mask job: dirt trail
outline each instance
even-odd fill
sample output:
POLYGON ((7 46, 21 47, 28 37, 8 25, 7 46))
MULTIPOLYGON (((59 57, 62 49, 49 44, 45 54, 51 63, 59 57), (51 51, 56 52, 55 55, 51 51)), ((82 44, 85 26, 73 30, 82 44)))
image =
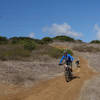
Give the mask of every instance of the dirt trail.
POLYGON ((74 70, 75 73, 76 71, 75 76, 79 76, 81 78, 77 78, 68 83, 65 82, 64 76, 62 76, 52 79, 48 81, 43 82, 39 84, 32 89, 30 89, 32 90, 27 93, 30 95, 25 94, 28 96, 22 99, 23 100, 77 100, 80 94, 81 87, 82 87, 85 81, 91 78, 94 74, 94 73, 90 68, 89 70, 87 61, 82 58, 80 58, 81 63, 81 67, 80 71, 78 68, 78 70, 74 70))
POLYGON ((75 74, 73 75, 81 77, 79 78, 73 79, 71 82, 67 83, 65 82, 64 75, 60 76, 57 77, 48 81, 45 81, 40 83, 34 87, 30 89, 19 88, 21 87, 19 85, 19 87, 0 85, 0 100, 77 100, 78 96, 79 98, 81 88, 83 85, 85 81, 86 80, 90 79, 95 73, 90 69, 89 70, 87 61, 82 58, 80 58, 81 65, 81 69, 76 69, 74 70, 75 74))

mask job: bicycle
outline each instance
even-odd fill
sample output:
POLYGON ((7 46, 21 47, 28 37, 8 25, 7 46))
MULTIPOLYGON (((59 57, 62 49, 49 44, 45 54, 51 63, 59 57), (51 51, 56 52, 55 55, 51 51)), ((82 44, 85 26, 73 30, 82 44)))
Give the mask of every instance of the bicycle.
POLYGON ((65 70, 64 75, 65 73, 65 78, 66 82, 67 82, 71 81, 73 77, 72 72, 70 66, 71 65, 65 65, 65 70))

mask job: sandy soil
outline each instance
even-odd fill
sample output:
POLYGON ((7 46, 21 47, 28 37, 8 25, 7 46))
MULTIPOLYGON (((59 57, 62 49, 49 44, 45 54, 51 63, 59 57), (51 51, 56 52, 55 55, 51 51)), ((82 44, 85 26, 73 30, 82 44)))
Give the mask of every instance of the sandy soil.
POLYGON ((95 77, 90 80, 86 81, 81 91, 80 97, 79 100, 100 100, 100 74, 96 77, 95 77))
POLYGON ((19 87, 9 86, 5 86, 7 87, 0 85, 0 100, 67 100, 65 99, 70 100, 77 100, 80 95, 80 92, 83 85, 85 81, 91 78, 92 78, 92 76, 96 73, 92 72, 92 70, 88 68, 88 63, 87 65, 86 59, 85 61, 82 57, 81 59, 81 69, 75 69, 74 71, 74 75, 80 77, 80 78, 73 79, 71 82, 67 83, 65 82, 64 75, 63 76, 59 76, 48 81, 45 81, 40 83, 34 87, 32 88, 20 88, 20 85, 19 87))
MULTIPOLYGON (((14 80, 15 84, 9 85, 6 84, 6 82, 2 84, 2 82, 1 81, 0 88, 0 100, 67 100, 84 100, 84 98, 87 92, 86 93, 87 89, 86 91, 87 87, 89 90, 88 92, 90 93, 89 95, 91 95, 91 87, 92 86, 95 84, 96 85, 99 84, 99 81, 97 81, 97 84, 96 83, 95 81, 94 83, 92 77, 98 74, 92 70, 93 67, 89 67, 88 62, 88 60, 86 60, 81 57, 80 59, 81 61, 81 68, 79 69, 74 69, 74 75, 77 76, 79 76, 71 81, 72 82, 67 83, 65 82, 64 75, 59 75, 55 78, 45 81, 40 82, 36 85, 35 86, 32 84, 30 84, 34 86, 33 87, 29 87, 30 83, 30 81, 28 81, 26 80, 31 80, 32 83, 35 77, 32 76, 33 74, 38 72, 39 73, 39 77, 40 79, 42 78, 45 78, 45 75, 48 79, 48 73, 46 72, 50 72, 49 75, 54 76, 58 74, 56 73, 60 73, 63 71, 62 66, 60 69, 56 66, 58 61, 55 60, 55 62, 52 66, 49 62, 45 64, 44 62, 39 63, 38 66, 39 64, 38 69, 40 70, 33 69, 33 67, 32 66, 36 64, 32 62, 27 62, 26 61, 26 65, 25 62, 13 62, 12 65, 13 67, 13 65, 18 66, 13 68, 14 71, 10 71, 10 73, 7 72, 9 76, 7 76, 6 77, 5 79, 9 78, 10 79, 10 83, 12 83, 12 80, 16 78, 14 77, 11 78, 11 77, 10 76, 13 76, 14 72, 16 73, 16 70, 19 76, 18 75, 18 80, 14 80), (22 88, 22 84, 20 84, 16 85, 16 81, 20 81, 20 76, 22 80, 23 79, 26 79, 21 83, 27 83, 28 87, 27 86, 23 86, 22 88), (43 67, 45 68, 44 73, 46 74, 43 75, 42 69, 42 68, 43 67), (18 65, 23 65, 22 66, 21 69, 18 65), (92 84, 93 83, 89 88, 89 86, 92 81, 92 84), (31 63, 31 66, 27 66, 30 64, 28 63, 31 63), (40 78, 40 75, 42 75, 42 77, 40 78), (41 64, 43 66, 41 68, 41 64), (24 63, 26 66, 25 68, 24 63), (46 66, 50 65, 49 66, 49 67, 46 66), (55 75, 52 74, 55 73, 55 75), (31 77, 32 79, 29 78, 31 77), (81 92, 81 97, 80 95, 81 92), (85 93, 84 95, 82 94, 85 93), (17 65, 15 64, 19 64, 17 65), (84 84, 85 82, 85 86, 84 84), (30 72, 32 73, 29 73, 30 72), (27 76, 28 75, 30 76, 27 76), (87 81, 88 80, 90 81, 87 81)), ((6 67, 2 67, 1 70, 1 72, 5 72, 9 70, 5 69, 5 68, 6 67)), ((4 75, 4 76, 0 76, 1 79, 6 75, 8 75, 4 73, 0 75, 4 75)), ((61 47, 56 47, 59 48, 65 48, 67 47, 63 47, 59 46, 61 47)), ((87 95, 86 100, 88 100, 88 96, 87 95)), ((89 100, 94 100, 94 96, 92 99, 89 100)), ((4 66, 6 63, 6 62, 2 65, 4 66)), ((96 94, 97 92, 95 88, 96 94)), ((10 69, 12 68, 7 67, 10 69)), ((36 76, 38 75, 37 73, 36 76)), ((98 100, 100 99, 95 99, 98 100)), ((93 89, 94 91, 94 88, 93 89)), ((98 96, 99 98, 99 95, 98 96)))

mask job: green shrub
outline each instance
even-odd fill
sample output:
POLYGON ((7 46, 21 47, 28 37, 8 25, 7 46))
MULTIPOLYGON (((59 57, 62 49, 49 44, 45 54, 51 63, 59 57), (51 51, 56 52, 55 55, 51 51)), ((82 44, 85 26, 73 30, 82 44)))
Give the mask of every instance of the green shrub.
POLYGON ((37 41, 39 41, 31 38, 25 37, 12 37, 14 38, 10 38, 11 43, 14 44, 19 44, 24 45, 24 49, 27 50, 31 50, 35 49, 37 43, 35 42, 37 41))
POLYGON ((43 43, 48 43, 53 41, 52 38, 48 37, 46 37, 41 40, 43 43))
POLYGON ((44 41, 37 39, 35 39, 34 42, 41 45, 42 43, 42 45, 45 44, 44 41))
POLYGON ((89 43, 100 43, 100 40, 94 40, 89 43))
POLYGON ((84 42, 82 40, 78 39, 79 40, 75 40, 81 43, 84 42))
POLYGON ((53 38, 54 40, 67 41, 71 42, 76 41, 72 38, 67 36, 57 36, 53 38))
MULTIPOLYGON (((38 57, 39 56, 47 55, 53 58, 56 58, 57 59, 62 57, 64 53, 64 49, 60 49, 46 45, 42 45, 35 50, 34 51, 33 53, 35 54, 31 54, 38 57), (42 49, 41 50, 41 48, 42 48, 42 49)), ((73 54, 72 50, 69 50, 68 48, 68 53, 72 55, 73 55, 73 54)))
POLYGON ((34 50, 36 47, 36 43, 31 41, 25 41, 24 44, 24 49, 29 50, 34 50))
MULTIPOLYGON (((0 43, 7 43, 3 41, 7 41, 9 43, 4 45, 5 44, 1 44, 0 47, 0 59, 3 60, 21 60, 27 57, 32 57, 31 55, 37 56, 37 54, 39 58, 42 55, 47 55, 54 58, 58 58, 62 56, 63 54, 63 50, 49 46, 48 43, 52 42, 53 40, 52 38, 46 37, 41 40, 37 39, 34 39, 26 37, 16 37, 10 38, 8 41, 7 38, 3 37, 0 37, 0 43), (32 53, 35 51, 35 53, 33 54, 32 53)), ((66 40, 65 37, 66 36, 59 36, 55 38, 61 38, 66 40)), ((73 40, 71 38, 67 37, 68 42, 69 40, 73 40)), ((71 52, 70 49, 68 52, 72 53, 71 52)))
POLYGON ((1 37, 0 35, 0 44, 7 44, 8 43, 8 39, 5 37, 1 37))
POLYGON ((69 54, 73 56, 73 53, 71 49, 67 49, 68 54, 69 54))
POLYGON ((24 50, 23 46, 19 45, 21 46, 17 45, 6 45, 6 47, 2 45, 3 46, 0 46, 1 47, 2 47, 0 50, 0 60, 18 60, 25 59, 25 58, 30 56, 31 54, 31 52, 27 50, 24 50))
POLYGON ((14 37, 9 39, 10 40, 12 44, 23 44, 27 41, 31 41, 32 42, 36 40, 28 37, 14 37))
POLYGON ((56 58, 56 59, 61 57, 63 53, 63 50, 56 48, 51 47, 48 51, 47 54, 48 55, 54 58, 56 58))
POLYGON ((17 44, 17 40, 12 40, 11 43, 13 44, 17 44))

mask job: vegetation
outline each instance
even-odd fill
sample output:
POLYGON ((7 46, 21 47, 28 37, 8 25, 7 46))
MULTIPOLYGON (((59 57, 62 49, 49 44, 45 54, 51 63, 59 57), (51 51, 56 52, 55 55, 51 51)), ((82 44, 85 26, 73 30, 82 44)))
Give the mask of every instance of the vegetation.
MULTIPOLYGON (((44 38, 40 40, 38 39, 34 39, 27 37, 13 37, 9 39, 5 38, 7 37, 1 37, 0 35, 0 44, 9 44, 7 43, 12 44, 26 44, 27 40, 29 42, 34 42, 36 44, 45 44, 53 42, 54 40, 65 41, 69 41, 71 42, 76 41, 72 38, 67 36, 57 36, 53 38, 48 37, 44 37, 44 38)), ((80 39, 80 41, 81 41, 81 40, 80 39)))
POLYGON ((5 45, 0 45, 0 60, 21 60, 26 58, 30 56, 31 54, 31 52, 27 50, 26 51, 22 45, 7 45, 3 46, 5 45))
POLYGON ((8 43, 8 39, 5 37, 1 37, 0 35, 0 44, 7 44, 8 43))
POLYGON ((53 42, 53 39, 49 37, 46 37, 42 39, 43 43, 48 43, 53 42))
POLYGON ((89 43, 100 43, 100 40, 94 40, 89 43))
POLYGON ((56 59, 62 56, 63 52, 63 50, 57 48, 51 47, 49 47, 46 53, 48 55, 51 57, 56 58, 56 59))
POLYGON ((53 58, 57 58, 56 59, 62 56, 63 54, 63 50, 56 48, 50 46, 45 44, 46 45, 41 45, 36 48, 32 53, 32 54, 35 58, 38 57, 45 55, 47 55, 53 58), (42 48, 42 49, 41 50, 41 48, 42 48))
MULTIPOLYGON (((43 55, 47 55, 53 58, 59 59, 58 58, 61 58, 64 55, 64 49, 58 49, 58 48, 55 48, 48 45, 42 45, 37 48, 33 52, 32 55, 34 55, 35 57, 37 56, 37 57, 43 56, 43 55), (35 55, 37 55, 35 56, 35 55), (42 48, 42 49, 41 48, 42 48)), ((70 54, 73 55, 73 53, 72 50, 69 49, 67 51, 70 54)))
POLYGON ((100 48, 96 48, 91 46, 81 46, 79 47, 74 47, 73 49, 80 52, 95 52, 93 53, 97 52, 100 52, 100 48))
POLYGON ((72 55, 73 57, 73 53, 72 50, 68 49, 67 50, 68 54, 72 55))
POLYGON ((83 43, 83 41, 79 39, 77 40, 75 40, 81 43, 83 43))
MULTIPOLYGON (((59 58, 63 56, 64 54, 64 49, 52 48, 49 49, 47 54, 52 57, 55 58, 59 58)), ((67 50, 68 54, 74 55, 73 54, 72 50, 68 49, 67 50)))
POLYGON ((30 42, 35 41, 34 39, 26 37, 12 37, 14 38, 10 38, 9 41, 13 44, 25 44, 26 41, 32 41, 30 42))
MULTIPOLYGON (((54 41, 52 40, 57 40, 70 41, 74 41, 73 39, 65 36, 58 36, 54 38, 46 37, 40 40, 38 39, 34 39, 26 37, 15 37, 8 39, 5 37, 0 37, 0 60, 23 60, 28 59, 32 57, 34 58, 35 57, 44 56, 42 55, 47 55, 51 57, 56 58, 56 59, 62 56, 63 54, 63 50, 49 46, 48 43, 50 43, 54 41)), ((72 51, 70 50, 68 50, 68 53, 72 54, 72 51)))
POLYGON ((24 49, 27 50, 34 50, 36 47, 36 43, 33 41, 25 41, 24 44, 24 49))
POLYGON ((73 42, 76 41, 72 38, 67 36, 57 36, 52 39, 56 40, 65 41, 73 42))

